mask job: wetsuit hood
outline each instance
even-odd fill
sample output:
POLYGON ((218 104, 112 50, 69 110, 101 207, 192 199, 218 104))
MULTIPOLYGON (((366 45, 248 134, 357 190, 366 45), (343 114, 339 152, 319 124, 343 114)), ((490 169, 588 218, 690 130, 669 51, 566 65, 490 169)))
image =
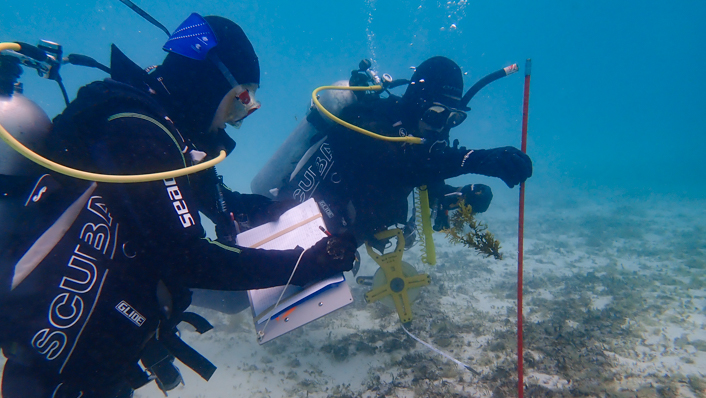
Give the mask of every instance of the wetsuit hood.
POLYGON ((452 108, 461 108, 461 99, 463 95, 463 76, 460 67, 453 61, 445 57, 437 56, 425 61, 416 68, 409 85, 402 98, 402 103, 409 117, 408 124, 413 120, 419 121, 423 112, 435 102, 441 103, 452 108))
MULTIPOLYGON (((198 60, 170 52, 163 61, 150 75, 156 80, 167 95, 166 102, 169 112, 177 126, 193 140, 197 142, 202 140, 201 136, 206 135, 219 105, 224 96, 233 88, 216 64, 210 59, 198 60)), ((259 62, 252 45, 241 28, 233 22, 225 18, 214 16, 203 17, 212 29, 219 43, 210 50, 224 65, 239 84, 255 83, 259 85, 260 77, 259 62)))

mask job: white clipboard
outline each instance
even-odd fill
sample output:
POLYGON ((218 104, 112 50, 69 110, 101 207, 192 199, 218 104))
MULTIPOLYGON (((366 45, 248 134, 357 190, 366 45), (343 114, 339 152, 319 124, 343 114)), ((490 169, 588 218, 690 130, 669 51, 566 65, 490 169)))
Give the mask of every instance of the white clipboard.
MULTIPOLYGON (((262 289, 248 290, 253 317, 260 345, 353 302, 352 293, 342 273, 333 277, 302 287, 289 285, 276 309, 275 305, 285 286, 262 289)), ((319 227, 326 228, 317 203, 312 198, 286 212, 276 221, 252 229, 237 235, 237 245, 246 247, 283 250, 292 249, 298 246, 309 248, 326 236, 319 227)))

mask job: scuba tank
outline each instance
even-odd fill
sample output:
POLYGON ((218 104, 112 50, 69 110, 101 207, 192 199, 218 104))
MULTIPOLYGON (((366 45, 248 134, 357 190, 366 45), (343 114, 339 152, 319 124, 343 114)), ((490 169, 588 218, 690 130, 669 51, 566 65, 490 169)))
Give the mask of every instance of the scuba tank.
MULTIPOLYGON (((326 149, 322 147, 327 139, 323 132, 340 121, 334 121, 331 116, 338 118, 344 108, 357 102, 380 97, 379 89, 389 94, 386 89, 409 83, 406 79, 393 81, 389 74, 383 74, 381 78, 376 71, 371 69, 372 63, 369 59, 363 59, 356 70, 352 70, 350 79, 337 81, 333 85, 321 87, 314 91, 318 104, 312 99, 306 118, 293 131, 251 182, 251 189, 253 193, 280 200, 292 199, 292 197, 283 197, 279 192, 284 188, 292 185, 292 181, 300 174, 314 154, 318 152, 326 153, 326 149), (347 87, 347 90, 329 89, 335 87, 347 87), (317 94, 323 88, 327 89, 317 94), (323 108, 323 112, 318 108, 323 108)), ((293 199, 303 202, 311 195, 294 193, 293 199)), ((310 180, 311 176, 301 175, 305 179, 310 180)), ((326 166, 316 165, 321 168, 326 166)))
MULTIPOLYGON (((24 43, 1 43, 0 64, 0 124, 6 132, 33 153, 46 153, 44 144, 52 130, 52 123, 42 108, 22 94, 22 84, 18 81, 23 72, 23 67, 36 70, 39 76, 57 82, 67 105, 69 100, 60 75, 60 67, 64 63, 94 67, 109 72, 108 68, 89 57, 77 54, 70 54, 64 59, 61 45, 43 39, 35 46, 24 43)), ((0 232, 0 252, 6 255, 5 246, 20 229, 24 212, 30 205, 49 195, 57 183, 47 176, 48 170, 23 156, 4 141, 0 139, 0 221, 4 225, 0 232)))
MULTIPOLYGON (((35 152, 43 152, 43 143, 51 130, 51 121, 45 112, 35 103, 26 97, 19 90, 8 93, 0 93, 0 123, 15 137, 24 145, 35 152)), ((0 142, 0 175, 7 176, 27 176, 34 175, 41 170, 40 166, 21 155, 4 142, 0 142)))
MULTIPOLYGON (((252 193, 263 195, 276 200, 280 189, 287 185, 316 150, 318 142, 322 139, 321 132, 335 123, 329 119, 321 116, 315 106, 311 103, 307 116, 303 119, 254 178, 251 183, 252 193)), ((333 90, 321 92, 319 100, 333 115, 339 116, 342 109, 356 102, 356 96, 353 91, 333 90)), ((350 86, 348 81, 343 80, 334 82, 333 86, 350 86)))
MULTIPOLYGON (((43 143, 51 130, 51 121, 45 112, 35 103, 21 94, 22 86, 16 81, 22 71, 17 61, 10 57, 0 55, 0 123, 5 128, 24 145, 36 152, 44 150, 43 143)), ((24 213, 17 211, 25 207, 31 198, 32 188, 43 172, 43 168, 18 153, 4 142, 0 140, 0 218, 3 226, 0 230, 0 249, 5 253, 4 243, 10 244, 10 237, 15 234, 21 220, 17 217, 24 213)), ((35 203, 44 192, 37 192, 35 203)))
MULTIPOLYGON (((45 112, 34 102, 22 95, 22 84, 17 81, 23 72, 21 64, 26 64, 18 58, 3 54, 0 57, 0 123, 15 137, 24 145, 35 152, 42 152, 42 143, 51 130, 51 121, 45 112)), ((32 175, 41 170, 39 166, 22 156, 4 142, 0 142, 0 175, 7 176, 27 176, 32 175)))

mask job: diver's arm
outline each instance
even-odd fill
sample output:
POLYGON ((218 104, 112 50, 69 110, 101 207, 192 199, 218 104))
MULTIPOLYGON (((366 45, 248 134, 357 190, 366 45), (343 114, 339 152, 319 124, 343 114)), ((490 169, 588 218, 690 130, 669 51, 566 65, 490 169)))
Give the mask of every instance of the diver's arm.
MULTIPOLYGON (((301 250, 276 251, 225 246, 208 240, 200 223, 199 211, 188 176, 169 180, 130 184, 111 184, 110 188, 119 200, 117 211, 129 224, 129 230, 137 235, 138 255, 143 256, 147 263, 152 263, 162 277, 188 287, 229 290, 241 290, 282 285, 286 283, 299 257, 301 250)), ((124 119, 109 123, 108 133, 132 132, 131 144, 124 153, 115 153, 115 149, 125 145, 117 142, 98 145, 91 150, 100 169, 108 173, 125 174, 160 171, 184 167, 180 152, 162 130, 148 122, 124 119)), ((296 284, 304 284, 313 280, 330 276, 345 269, 347 265, 337 261, 321 262, 312 257, 316 252, 304 254, 300 268, 292 282, 296 284)))
POLYGON ((324 279, 352 268, 356 246, 354 239, 335 235, 322 239, 304 253, 301 248, 290 250, 274 250, 254 249, 237 246, 227 246, 205 238, 197 240, 190 239, 183 242, 182 250, 178 259, 183 266, 179 269, 170 268, 170 279, 190 288, 196 288, 222 290, 242 290, 257 289, 285 285, 297 265, 296 271, 291 280, 292 284, 301 286, 314 281, 324 279), (342 256, 336 256, 336 247, 342 248, 342 256))
POLYGON ((436 169, 436 177, 444 179, 470 173, 500 178, 511 188, 524 181, 532 175, 532 163, 530 158, 517 148, 508 146, 499 148, 470 150, 463 148, 446 148, 442 151, 430 155, 429 162, 432 168, 436 169))

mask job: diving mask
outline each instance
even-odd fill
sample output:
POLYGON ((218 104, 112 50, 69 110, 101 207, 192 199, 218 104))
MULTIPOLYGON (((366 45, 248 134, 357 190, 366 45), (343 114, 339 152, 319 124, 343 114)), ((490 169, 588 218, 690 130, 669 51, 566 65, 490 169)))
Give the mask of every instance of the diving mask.
POLYGON ((245 109, 246 113, 245 118, 251 114, 260 108, 261 104, 255 99, 255 92, 251 93, 249 89, 245 89, 235 96, 245 109))
POLYGON ((420 120, 433 129, 440 130, 447 128, 452 128, 461 124, 467 117, 466 113, 457 109, 449 107, 443 104, 436 102, 434 102, 423 114, 420 120))
POLYGON ((256 100, 255 95, 257 88, 257 84, 250 83, 236 86, 225 95, 218 107, 211 125, 211 130, 224 129, 226 124, 239 128, 245 118, 260 108, 261 104, 256 100))
POLYGON ((229 114, 229 118, 226 123, 236 128, 239 128, 245 118, 260 108, 261 104, 255 99, 255 93, 247 89, 243 89, 239 93, 236 91, 234 100, 231 106, 232 110, 229 114))

